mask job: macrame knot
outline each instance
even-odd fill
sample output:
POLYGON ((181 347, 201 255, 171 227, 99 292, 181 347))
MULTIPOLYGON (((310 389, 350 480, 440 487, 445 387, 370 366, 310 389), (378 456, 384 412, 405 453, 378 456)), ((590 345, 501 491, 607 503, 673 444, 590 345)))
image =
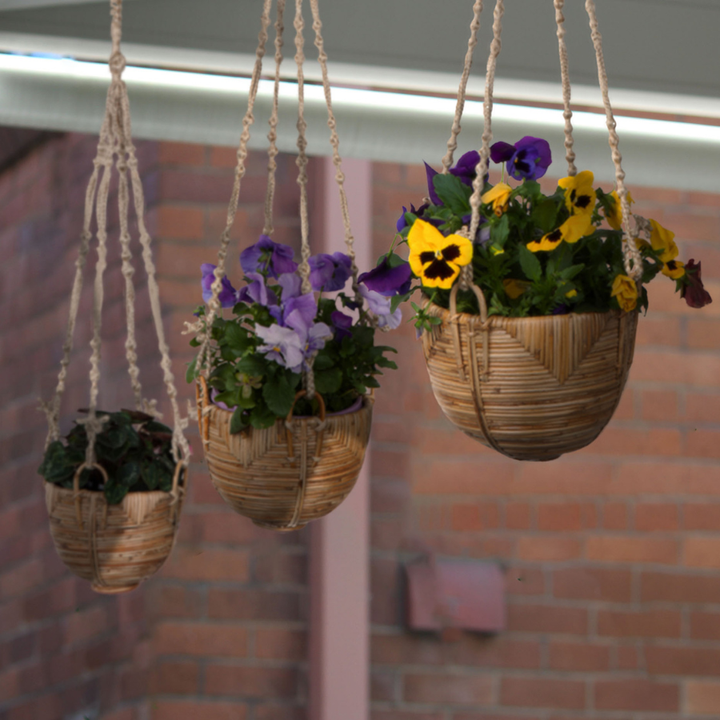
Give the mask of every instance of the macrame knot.
POLYGON ((114 79, 118 79, 119 80, 126 67, 126 60, 123 54, 120 51, 113 53, 109 60, 109 67, 114 79))

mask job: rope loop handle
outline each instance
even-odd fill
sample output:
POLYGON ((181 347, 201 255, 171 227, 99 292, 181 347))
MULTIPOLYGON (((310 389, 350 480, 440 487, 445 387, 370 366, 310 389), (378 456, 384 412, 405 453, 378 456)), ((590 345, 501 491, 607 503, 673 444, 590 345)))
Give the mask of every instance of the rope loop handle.
POLYGON ((107 483, 109 480, 108 474, 104 467, 96 462, 89 463, 84 461, 76 470, 73 479, 73 498, 75 503, 76 519, 78 527, 83 531, 84 527, 82 517, 82 501, 79 484, 81 474, 85 469, 92 470, 98 470, 101 474, 103 478, 103 482, 107 483))

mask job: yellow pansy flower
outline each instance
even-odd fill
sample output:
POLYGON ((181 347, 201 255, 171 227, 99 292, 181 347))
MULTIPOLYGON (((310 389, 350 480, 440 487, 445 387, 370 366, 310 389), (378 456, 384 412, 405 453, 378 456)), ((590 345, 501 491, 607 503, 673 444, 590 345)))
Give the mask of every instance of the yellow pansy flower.
POLYGON ((661 272, 668 277, 672 279, 678 279, 684 275, 685 275, 684 263, 676 260, 670 260, 663 265, 661 272))
POLYGON ((531 284, 530 282, 516 279, 504 279, 502 282, 506 294, 513 300, 521 296, 531 284))
POLYGON ((473 247, 469 239, 455 234, 445 237, 435 226, 418 218, 413 224, 408 236, 408 244, 410 249, 409 264, 414 274, 421 279, 424 286, 445 289, 451 288, 460 271, 460 267, 470 263, 473 255, 473 247))
MULTIPOLYGON (((613 229, 618 230, 622 229, 622 210, 620 200, 617 191, 613 191, 610 196, 614 199, 614 203, 612 212, 605 212, 605 216, 608 223, 613 229)), ((629 204, 633 204, 634 201, 629 191, 627 193, 627 199, 629 204)))
POLYGON ((611 292, 611 297, 616 297, 621 309, 626 312, 630 312, 636 308, 638 294, 636 282, 627 275, 618 274, 614 280, 611 292))
POLYGON ((595 228, 588 214, 583 213, 579 215, 574 215, 569 218, 558 228, 542 237, 540 241, 533 241, 526 246, 533 252, 553 250, 563 241, 573 244, 583 237, 592 234, 595 228))
POLYGON ((574 289, 569 291, 565 294, 565 297, 569 299, 573 298, 577 296, 577 290, 574 289))
POLYGON ((596 193, 592 186, 595 177, 591 171, 582 171, 577 175, 564 178, 558 181, 558 186, 565 190, 565 204, 571 214, 581 214, 586 213, 591 215, 594 209, 596 202, 596 193))
POLYGON ((512 191, 511 187, 505 183, 501 182, 494 186, 491 190, 482 195, 481 202, 485 204, 491 204, 496 215, 501 216, 507 209, 509 202, 509 197, 512 191))
POLYGON ((649 221, 652 229, 651 232, 650 242, 654 250, 662 252, 660 259, 663 263, 667 263, 677 257, 679 253, 676 243, 674 241, 675 234, 662 226, 651 218, 649 221))

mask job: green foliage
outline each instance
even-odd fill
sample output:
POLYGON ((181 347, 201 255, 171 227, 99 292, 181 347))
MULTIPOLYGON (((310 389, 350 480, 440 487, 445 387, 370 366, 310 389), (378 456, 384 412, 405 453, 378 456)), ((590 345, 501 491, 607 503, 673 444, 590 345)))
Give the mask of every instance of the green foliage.
MULTIPOLYGON (((565 190, 559 187, 552 195, 546 196, 537 181, 526 181, 513 188, 506 207, 496 211, 492 204, 482 204, 479 240, 475 242, 472 264, 474 282, 483 291, 490 315, 517 317, 570 312, 603 312, 620 306, 610 293, 616 276, 625 275, 622 247, 622 231, 602 228, 603 221, 615 210, 615 198, 596 187, 597 200, 589 217, 593 227, 590 233, 574 242, 563 240, 553 250, 530 249, 528 245, 561 228, 571 216, 565 202, 565 190)), ((454 175, 449 173, 433 176, 434 189, 444 204, 426 206, 419 216, 425 221, 443 221, 437 226, 444 235, 461 230, 470 211, 471 188, 454 175)), ((663 266, 659 258, 662 251, 654 249, 647 243, 641 243, 640 249, 643 260, 643 283, 647 283, 659 273, 663 266)), ((472 292, 460 291, 458 295, 458 312, 479 313, 478 301, 472 292)), ((428 331, 438 321, 413 303, 415 328, 428 331)), ((448 308, 450 291, 423 287, 424 294, 442 307, 448 308)), ((399 234, 404 244, 417 215, 405 213, 406 226, 399 234)), ((638 310, 647 309, 647 293, 642 289, 637 302, 638 310)), ((409 295, 397 298, 397 302, 409 299, 409 295)), ((486 183, 484 193, 492 187, 486 183)), ((680 288, 684 281, 677 281, 680 288)))
MULTIPOLYGON (((97 461, 108 473, 108 482, 104 484, 102 475, 96 470, 83 470, 79 479, 80 489, 102 491, 110 504, 120 503, 128 492, 160 490, 167 491, 171 489, 175 465, 171 453, 172 430, 145 413, 128 410, 112 413, 98 411, 96 415, 108 418, 96 439, 95 449, 97 461)), ((76 423, 63 441, 54 441, 49 445, 38 471, 47 481, 65 488, 72 488, 75 471, 85 460, 88 442, 85 426, 76 423)))

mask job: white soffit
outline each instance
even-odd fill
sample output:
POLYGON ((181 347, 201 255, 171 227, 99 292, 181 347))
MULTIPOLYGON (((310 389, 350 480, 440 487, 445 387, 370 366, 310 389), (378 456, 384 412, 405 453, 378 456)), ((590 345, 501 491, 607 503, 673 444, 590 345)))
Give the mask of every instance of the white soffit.
MULTIPOLYGON (((132 106, 135 137, 236 146, 249 85, 247 77, 255 57, 210 51, 167 48, 127 43, 123 48, 130 64, 125 73, 132 106)), ((339 63, 329 64, 343 155, 373 160, 415 163, 425 160, 436 165, 444 152, 451 121, 458 78, 451 74, 339 63)), ((0 79, 0 124, 48 129, 97 133, 101 121, 109 74, 102 64, 61 59, 68 56, 102 62, 109 53, 109 42, 0 32, 0 79)), ((661 114, 665 119, 617 118, 628 184, 720 192, 720 99, 620 89, 610 91, 614 107, 620 111, 661 114)), ((526 134, 547 138, 554 150, 556 175, 564 174, 563 122, 560 110, 521 104, 559 104, 561 97, 560 84, 500 79, 496 80, 493 136, 511 142, 526 134)), ((601 107, 599 90, 588 86, 573 86, 573 103, 588 110, 576 112, 573 119, 579 167, 593 169, 599 181, 612 182, 614 176, 603 115, 591 109, 601 107)), ((306 92, 310 152, 317 155, 330 154, 324 102, 320 89, 309 85, 306 92)), ((479 74, 470 79, 460 151, 478 147, 482 131, 481 98, 485 80, 479 74)), ((278 144, 283 151, 295 151, 294 84, 284 82, 278 144)), ((261 83, 251 147, 265 148, 266 123, 270 110, 271 82, 261 83)), ((305 70, 308 81, 320 80, 319 66, 311 61, 305 70)), ((293 63, 287 62, 287 79, 292 77, 293 63)))

